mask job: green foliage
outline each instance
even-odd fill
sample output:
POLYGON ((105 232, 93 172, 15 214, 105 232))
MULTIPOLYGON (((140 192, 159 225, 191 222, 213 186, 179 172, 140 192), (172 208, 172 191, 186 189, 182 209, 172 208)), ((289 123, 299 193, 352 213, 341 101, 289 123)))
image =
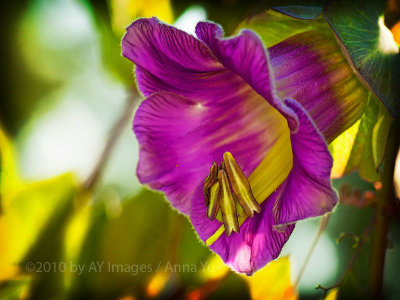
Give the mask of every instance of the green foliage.
POLYGON ((270 10, 266 12, 258 14, 253 17, 242 22, 238 27, 236 31, 243 28, 247 28, 256 31, 260 36, 267 48, 272 46, 296 34, 312 30, 321 32, 333 38, 329 25, 321 18, 309 21, 305 21, 287 16, 275 11, 270 10))
POLYGON ((336 33, 355 68, 366 85, 370 87, 379 98, 394 117, 400 117, 400 87, 399 83, 400 73, 400 56, 399 47, 394 42, 390 32, 383 24, 383 19, 380 20, 384 13, 386 1, 375 0, 371 1, 353 0, 355 1, 338 0, 340 1, 330 1, 324 9, 324 17, 336 33))
POLYGON ((292 17, 301 19, 306 20, 311 20, 317 18, 321 13, 323 8, 326 1, 322 0, 323 1, 310 1, 298 4, 294 3, 294 5, 279 6, 275 6, 274 9, 282 13, 292 17))
POLYGON ((349 173, 354 170, 358 169, 360 176, 364 179, 372 182, 380 180, 380 175, 378 172, 379 167, 382 162, 386 140, 392 119, 387 111, 375 96, 370 93, 368 104, 359 126, 345 171, 345 174, 349 173))
MULTIPOLYGON (((64 193, 57 208, 51 215, 45 226, 38 237, 36 239, 34 244, 30 249, 28 253, 23 260, 21 264, 22 268, 30 263, 38 264, 42 263, 44 266, 50 263, 50 265, 59 266, 63 260, 65 232, 66 227, 73 212, 74 188, 64 193)), ((52 271, 50 272, 46 272, 36 273, 30 288, 31 299, 48 299, 55 298, 64 292, 63 285, 63 273, 56 271, 52 271)))
MULTIPOLYGON (((364 101, 367 103, 365 112, 362 113, 361 121, 348 130, 352 131, 351 135, 346 132, 342 135, 350 138, 339 137, 330 147, 335 160, 336 167, 341 169, 340 174, 347 174, 355 170, 359 170, 361 177, 369 181, 379 181, 379 176, 377 169, 382 161, 385 142, 392 119, 380 101, 370 93, 368 93, 368 99, 356 99, 350 98, 346 101, 364 101)), ((293 18, 274 11, 267 11, 267 12, 259 14, 250 19, 243 22, 239 25, 238 30, 242 28, 248 28, 258 32, 266 47, 270 47, 284 40, 293 35, 308 31, 317 31, 323 34, 333 41, 336 40, 332 30, 322 17, 312 20, 305 20, 293 18)), ((339 46, 336 55, 342 55, 339 46)), ((358 85, 362 86, 362 84, 356 80, 358 85)), ((367 92, 362 95, 367 96, 367 92)))
MULTIPOLYGON (((182 265, 196 265, 198 270, 201 268, 200 260, 205 260, 210 253, 208 249, 200 244, 186 219, 175 211, 171 209, 160 193, 144 190, 136 196, 123 202, 120 212, 116 214, 112 212, 103 201, 99 202, 94 210, 92 224, 88 232, 78 263, 87 266, 81 276, 76 276, 72 288, 70 299, 89 297, 96 299, 108 299, 122 296, 127 294, 142 298, 146 292, 146 286, 157 271, 163 271, 168 273, 169 266, 182 265), (94 262, 105 263, 96 273, 87 268, 94 262), (119 268, 125 268, 124 271, 115 271, 119 268)), ((186 277, 193 285, 195 272, 177 272, 174 276, 182 276, 184 283, 186 277)))
POLYGON ((368 181, 373 182, 380 180, 380 167, 382 163, 388 132, 393 119, 382 103, 376 97, 369 93, 368 103, 365 112, 359 121, 330 144, 329 148, 334 159, 333 176, 337 177, 351 172, 357 170, 362 178, 368 181))
POLYGON ((134 81, 132 78, 132 67, 130 62, 121 56, 121 42, 122 36, 118 36, 112 29, 111 20, 111 14, 109 6, 109 1, 104 0, 98 1, 89 1, 85 1, 88 10, 91 14, 92 19, 95 24, 100 37, 102 61, 107 69, 118 80, 123 83, 128 87, 133 87, 134 81))
MULTIPOLYGON (((25 269, 26 263, 51 262, 57 261, 61 258, 63 241, 63 229, 71 211, 72 199, 72 194, 76 187, 75 178, 69 174, 38 182, 23 184, 13 190, 7 189, 3 212, 0 218, 0 239, 8 241, 0 246, 2 254, 0 263, 3 267, 0 273, 1 278, 10 278, 18 274, 27 274, 25 269)), ((35 273, 31 293, 33 299, 43 299, 43 293, 55 294, 50 288, 43 289, 44 278, 55 280, 60 280, 60 275, 49 273, 35 273)), ((16 280, 22 284, 28 281, 24 278, 16 280)), ((16 283, 14 287, 19 291, 21 285, 16 283)), ((51 283, 50 287, 59 286, 51 283)), ((5 281, 10 283, 13 281, 5 281)))

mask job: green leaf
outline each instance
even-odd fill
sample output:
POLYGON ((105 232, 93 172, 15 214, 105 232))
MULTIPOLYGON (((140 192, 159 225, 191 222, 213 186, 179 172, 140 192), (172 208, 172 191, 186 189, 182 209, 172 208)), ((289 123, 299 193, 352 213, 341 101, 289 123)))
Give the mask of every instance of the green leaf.
MULTIPOLYGON (((24 271, 24 266, 20 270, 19 265, 28 252, 32 251, 32 247, 38 245, 37 238, 42 235, 50 227, 46 225, 59 214, 63 212, 68 199, 77 186, 75 176, 71 174, 65 174, 57 177, 35 182, 27 182, 21 178, 18 172, 17 164, 12 143, 4 132, 0 129, 1 178, 0 192, 2 203, 0 218, 0 264, 0 280, 10 280, 19 274, 24 271)), ((36 252, 42 253, 53 250, 46 241, 38 244, 41 245, 36 252)), ((50 226, 53 231, 49 236, 56 237, 59 228, 53 227, 54 223, 50 226)), ((34 260, 39 258, 35 255, 34 260)))
POLYGON ((384 104, 391 114, 395 117, 400 117, 400 86, 399 82, 400 74, 400 57, 399 46, 394 42, 392 34, 385 26, 383 20, 383 15, 385 7, 385 1, 373 0, 369 1, 357 0, 350 1, 344 0, 328 1, 324 9, 323 14, 325 18, 335 32, 342 44, 343 50, 347 53, 349 62, 351 62, 360 78, 369 88, 384 104))
POLYGON ((290 261, 288 256, 284 256, 271 262, 251 276, 241 275, 248 284, 252 299, 283 299, 294 300, 298 298, 298 294, 291 281, 290 274, 290 261))
MULTIPOLYGON (((357 96, 359 98, 348 98, 348 103, 354 103, 354 101, 362 101, 367 109, 362 115, 362 119, 354 124, 333 141, 329 148, 334 159, 334 165, 332 173, 332 177, 338 177, 348 173, 359 168, 360 176, 369 181, 375 181, 379 180, 379 175, 377 169, 381 163, 384 150, 385 141, 392 118, 380 101, 365 89, 365 93, 357 96)), ((308 31, 318 31, 333 40, 336 40, 334 34, 329 26, 321 17, 314 20, 300 20, 272 11, 268 11, 240 24, 239 29, 244 28, 252 29, 258 33, 267 47, 270 47, 296 34, 308 31)), ((357 84, 362 86, 358 79, 354 76, 353 84, 357 84)), ((343 55, 338 46, 335 55, 343 55)), ((331 52, 331 57, 335 54, 331 52)))
POLYGON ((2 210, 2 205, 5 201, 6 205, 10 196, 21 184, 21 180, 18 173, 18 168, 15 156, 16 156, 14 148, 6 133, 5 133, 0 126, 0 197, 0 215, 2 210))
POLYGON ((346 174, 358 169, 360 176, 364 179, 372 182, 380 180, 379 167, 382 163, 386 138, 392 121, 393 120, 381 102, 373 95, 369 94, 368 104, 362 119, 346 132, 337 138, 329 147, 334 160, 334 167, 333 176, 336 177, 346 174))
MULTIPOLYGON (((167 265, 171 266, 196 265, 197 269, 201 268, 200 261, 209 255, 210 251, 199 242, 186 218, 173 210, 161 194, 147 190, 143 190, 136 196, 121 203, 120 208, 112 212, 107 202, 108 196, 99 196, 97 206, 94 211, 92 225, 89 230, 79 258, 78 264, 87 266, 82 275, 76 276, 72 286, 71 299, 80 298, 91 298, 95 299, 104 298, 114 299, 128 294, 138 298, 144 297, 147 286, 158 270, 169 276, 167 265), (104 263, 103 267, 96 270, 88 271, 92 262, 104 263), (121 270, 122 266, 128 269, 121 270)), ((190 279, 194 274, 187 272, 176 272, 182 277, 183 281, 193 283, 190 279)))
POLYGON ((32 300, 51 299, 57 298, 64 292, 63 279, 64 273, 60 271, 61 262, 65 263, 63 260, 64 240, 65 232, 69 219, 73 212, 74 188, 72 188, 57 200, 57 207, 36 239, 34 244, 31 248, 21 264, 21 268, 32 263, 37 267, 39 264, 43 265, 43 269, 49 268, 50 271, 39 272, 35 272, 29 293, 32 300))
POLYGON ((319 15, 325 2, 325 0, 250 0, 233 1, 221 0, 200 0, 195 2, 183 0, 171 0, 175 15, 178 16, 186 9, 194 4, 202 6, 206 10, 208 19, 213 21, 222 25, 227 36, 230 35, 240 22, 245 19, 249 19, 264 10, 267 10, 272 8, 283 11, 290 16, 296 16, 300 18, 313 19, 319 15))
MULTIPOLYGON (((27 278, 19 276, 23 274, 27 275, 24 264, 31 262, 37 267, 37 262, 50 262, 59 260, 62 251, 63 229, 69 215, 72 202, 71 194, 77 187, 74 175, 66 174, 58 177, 31 183, 22 182, 16 187, 12 188, 4 187, 7 192, 6 199, 0 219, 0 264, 0 279, 9 281, 16 280, 25 286, 27 278)), ((60 283, 61 277, 54 273, 31 273, 33 280, 30 289, 31 299, 43 299, 44 293, 54 295, 54 288, 62 286, 62 284, 54 284, 56 279, 60 283)))
POLYGON ((270 10, 259 14, 258 14, 251 18, 246 20, 239 24, 236 32, 243 28, 247 28, 257 32, 267 48, 271 47, 292 36, 307 31, 319 31, 330 37, 334 38, 329 25, 321 18, 307 21, 294 18, 275 11, 270 10))
MULTIPOLYGON (((292 65, 292 59, 288 56, 280 63, 274 65, 273 60, 271 66, 276 77, 275 84, 278 96, 282 99, 286 97, 295 99, 307 109, 311 109, 308 100, 305 95, 321 95, 322 97, 314 99, 320 103, 325 103, 324 108, 333 105, 339 109, 337 118, 329 126, 329 130, 322 129, 328 144, 342 132, 352 126, 362 115, 367 104, 368 91, 352 71, 337 42, 334 34, 328 25, 322 17, 314 20, 299 20, 273 11, 269 11, 258 15, 248 21, 241 24, 240 28, 248 28, 257 32, 272 54, 279 56, 279 52, 274 49, 280 49, 279 45, 273 48, 276 43, 282 42, 285 47, 295 47, 305 53, 313 53, 313 64, 324 69, 319 75, 326 79, 326 85, 321 88, 329 89, 329 93, 317 92, 314 81, 299 80, 303 84, 302 88, 288 83, 290 77, 283 76, 292 65)), ((319 110, 313 107, 309 114, 318 122, 320 115, 315 112, 319 110)), ((304 71, 300 68, 295 76, 300 76, 306 79, 304 71)))
POLYGON ((379 176, 376 170, 377 170, 376 166, 374 162, 372 151, 372 129, 376 121, 377 116, 376 112, 379 111, 379 103, 374 99, 370 96, 369 102, 365 113, 361 120, 358 132, 356 136, 354 144, 345 170, 345 174, 349 173, 359 167, 359 172, 361 177, 370 181, 375 181, 379 180, 379 176))
POLYGON ((393 119, 390 114, 383 105, 379 102, 379 111, 377 117, 376 122, 373 127, 372 136, 372 152, 374 163, 377 168, 380 168, 384 157, 384 153, 386 144, 386 140, 389 132, 390 127, 393 121, 393 119))
POLYGON ((319 1, 310 1, 303 3, 300 2, 299 4, 294 3, 291 5, 281 6, 283 5, 273 7, 273 10, 274 9, 282 13, 292 17, 304 20, 311 20, 317 18, 322 12, 322 10, 326 1, 325 0, 321 0, 319 1))
POLYGON ((26 278, 18 280, 6 280, 1 282, 0 285, 0 298, 3 300, 10 300, 21 299, 21 296, 27 288, 29 283, 30 283, 30 280, 26 278))

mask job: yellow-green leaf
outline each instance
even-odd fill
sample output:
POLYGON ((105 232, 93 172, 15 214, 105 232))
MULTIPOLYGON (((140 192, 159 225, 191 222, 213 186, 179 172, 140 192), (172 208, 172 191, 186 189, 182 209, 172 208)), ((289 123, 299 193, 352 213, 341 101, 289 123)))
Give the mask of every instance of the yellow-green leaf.
POLYGON ((253 300, 271 299, 272 300, 290 300, 297 299, 298 295, 290 280, 290 264, 289 257, 285 256, 271 262, 266 266, 251 276, 243 276, 249 285, 250 293, 253 300))

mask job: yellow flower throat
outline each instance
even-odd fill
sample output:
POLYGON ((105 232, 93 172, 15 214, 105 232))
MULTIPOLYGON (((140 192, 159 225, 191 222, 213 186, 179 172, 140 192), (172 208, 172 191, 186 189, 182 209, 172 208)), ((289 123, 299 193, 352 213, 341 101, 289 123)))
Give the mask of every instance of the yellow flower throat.
POLYGON ((225 152, 223 156, 224 160, 219 166, 214 162, 211 167, 210 171, 210 175, 206 178, 203 191, 207 208, 208 219, 213 220, 216 218, 224 224, 226 236, 230 236, 232 231, 239 232, 239 225, 238 216, 254 217, 254 212, 260 212, 261 208, 259 204, 254 197, 249 182, 230 152, 225 152), (237 203, 241 206, 241 210, 237 209, 237 203))
POLYGON ((233 231, 239 233, 240 227, 247 218, 253 217, 255 213, 259 213, 262 210, 260 204, 268 198, 280 185, 287 177, 293 165, 293 157, 290 139, 290 134, 286 127, 278 137, 274 144, 257 167, 247 179, 242 170, 230 152, 225 152, 223 156, 223 161, 219 166, 214 162, 211 167, 209 176, 205 179, 203 190, 207 211, 207 215, 210 220, 216 219, 222 223, 220 228, 210 237, 205 241, 208 246, 214 243, 224 232, 229 237, 233 231))

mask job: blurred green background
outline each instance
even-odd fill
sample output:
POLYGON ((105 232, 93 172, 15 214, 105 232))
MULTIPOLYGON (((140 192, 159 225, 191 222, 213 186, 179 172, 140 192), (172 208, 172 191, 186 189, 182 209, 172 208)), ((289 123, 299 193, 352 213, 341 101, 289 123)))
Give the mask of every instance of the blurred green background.
MULTIPOLYGON (((70 0, 7 1, 1 4, 1 97, 0 108, 1 130, 0 269, 0 299, 136 299, 149 298, 172 299, 322 299, 324 291, 314 288, 320 284, 327 287, 341 279, 355 251, 353 235, 360 235, 370 225, 374 205, 366 205, 377 187, 360 179, 356 172, 334 182, 336 188, 341 190, 342 202, 360 205, 339 204, 316 247, 296 290, 294 283, 318 229, 318 218, 299 223, 279 259, 249 279, 232 272, 199 241, 186 218, 172 210, 162 194, 148 190, 140 185, 135 174, 138 146, 131 128, 134 109, 141 99, 135 88, 132 64, 121 56, 120 42, 126 28, 135 18, 155 16, 193 34, 196 22, 207 19, 223 24, 226 33, 232 32, 240 22, 272 4, 250 1, 220 0, 216 1, 146 0, 74 1, 70 0), (111 141, 114 148, 102 157, 103 150, 111 141), (335 241, 342 233, 351 233, 339 243, 335 241), (120 134, 119 140, 111 139, 120 134)), ((338 292, 342 299, 364 296, 368 278, 370 245, 367 238, 353 267, 338 292)), ((390 233, 391 247, 387 254, 385 274, 385 289, 388 299, 400 299, 400 289, 396 276, 400 260, 400 223, 395 219, 390 233)))

